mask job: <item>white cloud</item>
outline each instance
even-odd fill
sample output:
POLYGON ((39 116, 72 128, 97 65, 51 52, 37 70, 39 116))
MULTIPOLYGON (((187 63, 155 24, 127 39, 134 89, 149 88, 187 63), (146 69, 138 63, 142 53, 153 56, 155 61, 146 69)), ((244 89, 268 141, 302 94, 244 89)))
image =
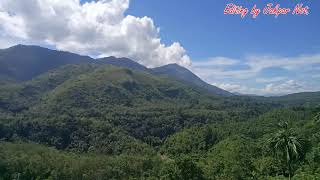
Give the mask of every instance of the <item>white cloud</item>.
POLYGON ((248 88, 242 85, 236 84, 227 83, 223 83, 219 84, 214 83, 212 84, 220 88, 228 91, 231 92, 243 93, 246 92, 247 94, 248 88))
POLYGON ((246 64, 251 67, 252 71, 258 72, 264 69, 274 67, 278 67, 290 70, 300 69, 304 67, 311 66, 314 64, 320 64, 320 54, 315 54, 313 55, 303 55, 295 57, 287 57, 267 56, 250 56, 246 58, 246 64))
POLYGON ((317 71, 320 66, 320 54, 314 54, 312 55, 303 55, 290 57, 268 56, 260 55, 262 56, 248 56, 242 59, 232 59, 225 57, 221 57, 211 58, 206 61, 197 62, 193 63, 192 71, 205 80, 210 83, 226 90, 234 92, 238 92, 246 94, 257 94, 262 95, 267 94, 271 95, 280 94, 284 94, 302 91, 313 91, 320 90, 319 83, 316 79, 319 77, 317 71), (263 71, 269 68, 278 68, 286 70, 281 72, 281 76, 274 76, 277 74, 268 74, 272 76, 266 76, 263 71), (297 80, 304 82, 309 82, 309 86, 297 82, 297 80), (292 74, 295 74, 295 81, 289 79, 293 79, 292 74))
POLYGON ((10 16, 8 13, 0 11, 0 18, 1 26, 0 31, 3 36, 7 35, 10 36, 14 36, 16 37, 25 39, 27 36, 25 31, 25 26, 24 22, 22 18, 18 16, 10 16))
POLYGON ((235 92, 245 94, 253 94, 257 95, 274 96, 283 95, 295 93, 300 92, 310 92, 317 91, 316 87, 308 86, 308 85, 304 83, 298 82, 295 80, 289 80, 285 81, 282 81, 282 82, 266 84, 265 86, 261 88, 257 88, 249 87, 244 85, 228 83, 214 84, 212 85, 215 85, 223 89, 227 90, 231 92, 235 92))
POLYGON ((197 73, 198 75, 207 79, 211 77, 215 79, 223 79, 227 78, 242 79, 249 79, 255 77, 263 70, 268 68, 272 68, 276 67, 285 69, 289 71, 305 71, 314 69, 314 65, 319 64, 320 66, 320 54, 315 54, 313 55, 305 55, 294 57, 287 57, 265 56, 248 56, 241 60, 226 58, 228 57, 219 57, 210 59, 207 61, 196 62, 192 64, 194 64, 193 71, 197 73), (237 68, 233 65, 237 65, 239 67, 247 67, 245 68, 237 68))
POLYGON ((148 17, 137 17, 124 14, 129 6, 129 0, 106 0, 94 1, 83 4, 78 0, 0 0, 0 32, 7 41, 1 41, 2 45, 12 43, 6 43, 11 39, 17 39, 18 42, 25 42, 42 44, 45 42, 50 45, 54 45, 58 49, 70 51, 82 54, 127 57, 131 58, 149 67, 158 66, 171 63, 177 63, 184 66, 188 66, 192 63, 185 50, 178 42, 168 46, 161 42, 159 35, 159 28, 156 27, 152 19, 148 17))
POLYGON ((257 75, 257 72, 255 72, 250 69, 243 70, 241 69, 233 69, 231 70, 219 67, 220 68, 208 67, 194 67, 196 68, 192 68, 193 72, 194 72, 201 77, 202 77, 209 80, 209 79, 213 78, 214 79, 223 79, 227 78, 240 79, 248 79, 253 77, 257 75))
POLYGON ((238 63, 239 63, 239 61, 235 59, 224 57, 212 57, 207 60, 203 61, 198 61, 193 63, 193 66, 196 67, 200 67, 217 66, 223 66, 234 65, 238 63))
POLYGON ((287 77, 273 77, 271 78, 258 78, 257 77, 256 82, 261 83, 269 83, 282 81, 287 79, 287 77))
POLYGON ((293 80, 289 80, 282 83, 275 84, 271 83, 272 84, 267 84, 263 91, 268 94, 286 94, 298 92, 305 91, 309 91, 307 90, 306 90, 304 85, 297 82, 298 81, 293 80))

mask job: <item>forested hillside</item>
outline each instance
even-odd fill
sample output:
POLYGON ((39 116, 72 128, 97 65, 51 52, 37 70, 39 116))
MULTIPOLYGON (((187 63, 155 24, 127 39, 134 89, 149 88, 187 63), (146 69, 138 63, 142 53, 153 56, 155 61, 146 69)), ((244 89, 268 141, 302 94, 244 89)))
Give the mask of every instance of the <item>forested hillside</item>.
POLYGON ((309 93, 273 98, 230 96, 219 96, 167 76, 158 76, 149 72, 118 67, 111 65, 81 63, 65 65, 41 74, 31 80, 19 82, 7 80, 0 87, 0 179, 202 179, 285 179, 290 176, 294 179, 317 179, 320 175, 320 112, 319 93, 309 93))
MULTIPOLYGON (((277 155, 269 143, 271 138, 281 130, 278 126, 279 119, 286 119, 290 126, 290 132, 298 138, 303 145, 298 159, 292 162, 293 166, 292 171, 293 179, 317 179, 319 175, 319 159, 320 153, 319 134, 320 130, 319 123, 315 118, 320 109, 304 109, 298 110, 285 109, 281 110, 275 110, 245 122, 214 123, 209 125, 199 125, 183 129, 168 137, 158 148, 147 145, 141 142, 137 142, 136 146, 126 146, 130 151, 137 147, 136 152, 123 151, 117 155, 112 155, 108 152, 97 152, 93 149, 88 152, 80 152, 73 149, 58 150, 41 145, 32 143, 28 140, 22 140, 18 137, 4 140, 1 144, 0 152, 1 160, 0 168, 1 175, 5 180, 19 177, 23 179, 31 179, 35 177, 58 179, 126 179, 284 179, 288 176, 287 165, 283 161, 281 153, 277 155)), ((5 132, 5 125, 1 125, 1 132, 5 132)), ((100 136, 107 131, 100 131, 100 136)), ((88 131, 92 135, 98 134, 88 131)), ((122 143, 127 139, 121 139, 122 143)), ((81 124, 82 128, 87 126, 81 124)), ((115 134, 112 139, 114 143, 115 134)), ((119 145, 120 141, 114 144, 119 145)))
MULTIPOLYGON (((229 121, 243 121, 281 105, 255 101, 240 97, 227 98, 216 96, 212 96, 201 91, 167 78, 154 76, 148 73, 130 70, 107 65, 98 65, 85 64, 81 65, 68 65, 42 75, 30 81, 17 84, 10 84, 1 87, 0 92, 1 97, 0 102, 3 113, 2 119, 8 119, 10 126, 16 128, 21 127, 22 136, 29 135, 36 138, 32 131, 42 130, 49 131, 60 126, 55 123, 62 123, 61 128, 82 122, 87 123, 98 123, 104 126, 116 127, 135 138, 151 145, 160 145, 166 137, 185 127, 201 124, 229 121), (17 119, 17 115, 20 121, 13 121, 9 119, 17 119), (50 126, 43 129, 42 125, 50 126)), ((70 148, 71 142, 59 142, 66 140, 62 137, 55 137, 54 140, 44 140, 45 143, 59 147, 70 148)), ((84 143, 83 147, 86 152, 92 141, 79 138, 84 143)), ((43 132, 53 136, 61 136, 62 132, 56 133, 43 132)), ((43 133, 39 132, 38 137, 44 138, 43 133)))

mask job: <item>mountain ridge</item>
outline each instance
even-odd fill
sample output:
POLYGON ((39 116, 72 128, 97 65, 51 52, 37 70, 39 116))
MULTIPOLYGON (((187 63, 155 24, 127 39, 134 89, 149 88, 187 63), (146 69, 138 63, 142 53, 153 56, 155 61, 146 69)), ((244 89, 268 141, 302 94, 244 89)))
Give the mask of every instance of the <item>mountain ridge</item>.
POLYGON ((168 75, 174 77, 179 80, 183 81, 191 85, 197 86, 207 90, 212 93, 215 93, 219 95, 230 96, 234 95, 233 94, 229 92, 212 85, 209 84, 204 81, 196 75, 186 68, 178 65, 179 64, 170 64, 155 68, 152 69, 154 74, 161 75, 168 75))
POLYGON ((167 65, 156 68, 150 69, 142 65, 131 59, 123 57, 124 58, 118 58, 111 56, 97 59, 90 57, 64 51, 60 51, 33 45, 22 45, 20 44, 0 51, 0 79, 14 79, 18 81, 24 81, 29 80, 41 74, 64 65, 71 64, 91 63, 96 64, 108 64, 120 67, 134 70, 147 72, 156 75, 164 75, 182 82, 205 90, 215 95, 230 96, 233 94, 205 82, 197 76, 187 69, 176 64, 167 65), (164 70, 159 72, 160 69, 164 70))

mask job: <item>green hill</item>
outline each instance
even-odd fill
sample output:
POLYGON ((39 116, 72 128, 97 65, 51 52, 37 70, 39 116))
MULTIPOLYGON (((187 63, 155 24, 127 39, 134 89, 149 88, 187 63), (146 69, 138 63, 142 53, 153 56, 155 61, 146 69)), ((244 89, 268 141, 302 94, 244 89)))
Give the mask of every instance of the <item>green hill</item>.
POLYGON ((106 179, 260 179, 285 178, 288 174, 280 158, 275 158, 268 145, 268 141, 278 130, 277 124, 282 121, 287 121, 295 135, 304 140, 304 152, 299 163, 294 164, 295 177, 302 179, 314 179, 320 174, 318 157, 319 155, 320 131, 318 118, 320 110, 317 104, 318 93, 312 93, 273 98, 230 96, 232 97, 215 96, 200 89, 167 77, 157 76, 147 72, 131 70, 110 65, 80 64, 73 64, 59 67, 25 82, 16 82, 8 81, 0 86, 0 179, 106 179))
MULTIPOLYGON (((47 124, 68 123, 64 121, 83 121, 90 123, 95 122, 110 125, 112 129, 119 129, 130 136, 151 145, 160 145, 166 137, 185 127, 200 124, 228 121, 241 121, 253 117, 280 105, 255 101, 245 97, 231 97, 227 98, 209 95, 199 90, 168 78, 155 76, 145 72, 129 70, 108 65, 101 65, 83 64, 81 65, 67 65, 44 74, 30 81, 18 84, 11 84, 0 87, 0 108, 6 113, 20 116, 19 121, 12 121, 12 126, 21 127, 20 131, 25 131, 34 138, 33 132, 43 128, 47 124), (29 127, 24 127, 24 123, 29 123, 29 127), (22 125, 13 123, 22 123, 22 125)), ((64 142, 63 148, 68 148, 73 142, 64 142)), ((52 142, 49 144, 59 147, 61 142, 52 142)), ((64 137, 53 137, 61 140, 64 137)), ((41 138, 35 142, 42 142, 41 138)))

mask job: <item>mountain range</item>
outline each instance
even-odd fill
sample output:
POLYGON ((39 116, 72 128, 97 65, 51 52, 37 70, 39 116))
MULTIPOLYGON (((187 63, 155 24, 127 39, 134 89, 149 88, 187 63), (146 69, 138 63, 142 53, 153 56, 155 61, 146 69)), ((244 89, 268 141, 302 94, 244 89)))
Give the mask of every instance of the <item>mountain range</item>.
POLYGON ((41 74, 64 65, 71 64, 93 63, 96 64, 107 64, 138 71, 142 71, 161 76, 166 76, 200 89, 202 89, 208 92, 216 95, 231 96, 233 94, 217 87, 209 84, 205 82, 186 68, 183 67, 176 64, 171 64, 156 68, 150 69, 130 59, 126 58, 107 57, 103 58, 95 59, 88 56, 82 56, 77 54, 61 51, 52 50, 37 46, 18 45, 0 51, 0 79, 19 81, 24 81, 29 80, 41 74))

